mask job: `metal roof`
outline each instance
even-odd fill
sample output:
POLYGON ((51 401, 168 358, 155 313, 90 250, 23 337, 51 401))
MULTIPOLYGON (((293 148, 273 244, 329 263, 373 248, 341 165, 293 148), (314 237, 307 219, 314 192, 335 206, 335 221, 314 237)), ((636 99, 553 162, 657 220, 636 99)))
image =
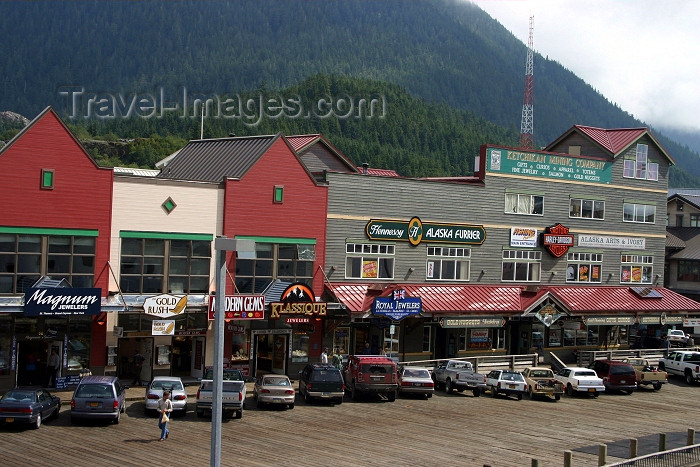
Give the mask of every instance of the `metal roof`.
POLYGON ((684 241, 675 235, 667 229, 666 236, 666 241, 665 248, 670 249, 682 249, 686 247, 686 245, 684 241))
MULTIPOLYGON (((382 176, 399 177, 399 175, 396 171, 388 169, 381 169, 368 167, 366 170, 366 175, 382 176)), ((361 167, 357 167, 358 171, 362 173, 365 169, 361 167)))
POLYGON ((238 137, 190 141, 165 167, 158 177, 172 179, 220 182, 225 178, 242 178, 245 174, 281 135, 273 135, 246 137, 238 137))
POLYGON ((321 134, 311 134, 309 135, 297 135, 287 136, 286 138, 294 150, 297 153, 302 149, 312 144, 321 139, 321 134))
POLYGON ((120 174, 140 176, 147 177, 155 177, 159 175, 161 171, 154 169, 147 169, 124 167, 114 167, 113 169, 115 174, 120 174))
POLYGON ((670 255, 669 259, 679 260, 683 259, 690 260, 700 260, 700 228, 694 227, 667 227, 667 248, 669 241, 669 234, 679 239, 685 247, 681 250, 670 255))
POLYGON ((519 315, 529 311, 550 296, 569 312, 577 314, 613 314, 621 312, 642 313, 658 312, 677 313, 700 312, 700 303, 663 287, 643 287, 651 292, 646 298, 629 286, 549 286, 537 287, 531 292, 529 287, 517 286, 401 284, 331 283, 325 286, 349 311, 356 313, 364 313, 370 310, 374 298, 388 296, 395 290, 404 289, 408 297, 421 297, 423 310, 427 313, 451 313, 519 315))

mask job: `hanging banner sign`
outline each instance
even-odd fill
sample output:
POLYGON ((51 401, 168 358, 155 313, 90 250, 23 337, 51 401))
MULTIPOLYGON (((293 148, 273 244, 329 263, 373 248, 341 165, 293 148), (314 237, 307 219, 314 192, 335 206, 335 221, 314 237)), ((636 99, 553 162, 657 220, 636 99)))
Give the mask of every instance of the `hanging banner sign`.
POLYGON ((612 179, 612 162, 588 158, 559 154, 528 152, 500 148, 486 147, 487 171, 527 177, 539 177, 569 181, 575 181, 605 184, 609 184, 612 179))
POLYGON ((152 320, 152 336, 170 336, 174 335, 175 325, 175 320, 152 320))
POLYGON ((101 311, 101 288, 27 288, 25 291, 25 297, 24 314, 27 316, 58 316, 81 315, 98 315, 101 311))
POLYGON ((164 318, 175 316, 183 312, 187 305, 187 295, 181 297, 168 294, 162 294, 147 298, 144 302, 144 312, 147 314, 164 318))
MULTIPOLYGON (((264 295, 226 295, 224 305, 225 319, 264 319, 265 299, 264 295)), ((211 296, 209 303, 209 320, 215 320, 215 296, 211 296)))
POLYGON ((483 226, 463 224, 431 223, 424 223, 417 217, 413 217, 408 222, 387 220, 370 220, 366 225, 365 229, 367 237, 372 240, 406 241, 415 247, 422 242, 465 244, 471 245, 482 244, 485 240, 485 231, 483 226))

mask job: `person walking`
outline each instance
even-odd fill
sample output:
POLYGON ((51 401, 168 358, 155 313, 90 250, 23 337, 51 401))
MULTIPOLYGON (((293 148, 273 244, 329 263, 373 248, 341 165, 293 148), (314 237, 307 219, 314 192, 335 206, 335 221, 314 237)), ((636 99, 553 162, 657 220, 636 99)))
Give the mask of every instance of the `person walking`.
POLYGON ((158 414, 159 412, 158 426, 161 430, 160 442, 167 439, 169 435, 168 424, 170 415, 172 412, 172 403, 170 400, 170 392, 166 390, 163 394, 162 398, 158 402, 158 414))
POLYGON ((48 365, 48 382, 47 386, 51 388, 55 388, 58 375, 60 367, 60 359, 56 349, 52 348, 50 356, 47 363, 48 365))
POLYGON ((337 347, 336 346, 334 355, 332 357, 332 364, 337 368, 342 370, 343 358, 341 353, 339 347, 337 347))
POLYGON ((140 353, 138 349, 137 349, 133 358, 133 363, 134 379, 132 383, 133 386, 140 386, 142 381, 141 378, 141 374, 143 366, 145 359, 140 353))
POLYGON ((328 347, 324 347, 323 351, 320 356, 320 361, 321 363, 326 364, 328 363, 328 347))

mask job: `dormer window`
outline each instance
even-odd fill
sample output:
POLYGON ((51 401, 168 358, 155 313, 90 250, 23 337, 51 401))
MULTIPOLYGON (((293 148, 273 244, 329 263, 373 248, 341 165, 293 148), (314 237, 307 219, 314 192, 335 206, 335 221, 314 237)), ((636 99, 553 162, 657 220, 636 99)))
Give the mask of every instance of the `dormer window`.
POLYGON ((633 159, 625 159, 623 175, 626 178, 632 178, 657 181, 659 173, 659 163, 648 162, 648 145, 644 144, 637 144, 635 158, 633 159))

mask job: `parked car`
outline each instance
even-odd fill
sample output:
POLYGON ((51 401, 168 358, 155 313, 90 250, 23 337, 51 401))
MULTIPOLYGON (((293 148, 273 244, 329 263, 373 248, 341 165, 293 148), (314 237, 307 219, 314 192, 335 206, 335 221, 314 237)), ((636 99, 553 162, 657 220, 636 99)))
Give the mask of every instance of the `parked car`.
POLYGON ((527 385, 528 394, 531 399, 537 396, 549 397, 559 401, 562 393, 563 395, 563 387, 562 383, 556 380, 554 373, 551 369, 544 367, 532 367, 525 369, 522 373, 527 385))
MULTIPOLYGON (((235 381, 223 380, 221 397, 222 401, 222 417, 235 415, 237 419, 242 418, 246 397, 246 385, 244 381, 235 381)), ((206 412, 212 413, 214 380, 201 380, 199 389, 196 394, 195 410, 198 417, 204 417, 206 412)))
POLYGON ((458 360, 449 360, 437 363, 439 364, 434 367, 431 375, 436 387, 443 386, 445 390, 449 395, 454 390, 461 392, 465 390, 471 391, 475 397, 479 397, 481 393, 487 389, 485 381, 485 375, 475 372, 472 363, 468 361, 458 360))
POLYGON ((673 351, 666 357, 660 360, 659 364, 659 368, 666 371, 670 374, 684 377, 688 384, 692 384, 700 381, 700 352, 694 351, 673 351))
POLYGON ((594 370, 580 367, 564 367, 555 375, 555 379, 562 383, 568 396, 572 396, 577 393, 583 393, 598 397, 599 393, 604 392, 605 388, 602 378, 599 378, 594 370))
POLYGON ((683 330, 669 329, 666 337, 669 342, 669 346, 674 347, 685 347, 689 345, 691 339, 690 335, 686 334, 683 330))
POLYGON ((312 400, 328 400, 340 404, 343 402, 345 387, 341 371, 337 368, 329 364, 315 363, 308 363, 300 373, 299 386, 299 393, 308 404, 312 400))
POLYGON ((129 386, 122 385, 117 377, 111 376, 95 376, 91 375, 84 378, 80 381, 74 392, 71 402, 71 423, 75 423, 79 419, 94 419, 109 420, 116 424, 120 422, 121 414, 125 412, 125 391, 129 386))
POLYGON ((288 376, 277 374, 266 374, 256 378, 254 385, 254 392, 253 396, 257 403, 258 407, 269 404, 274 405, 280 405, 287 406, 293 410, 295 403, 295 391, 288 376))
POLYGON ((187 394, 183 383, 180 377, 170 376, 155 376, 146 388, 145 397, 145 412, 156 411, 158 407, 158 402, 162 397, 164 391, 167 390, 171 393, 170 398, 173 408, 173 413, 185 416, 187 409, 187 394))
POLYGON ((397 380, 397 370, 396 365, 392 359, 386 356, 366 355, 352 355, 348 357, 348 362, 344 369, 343 375, 346 389, 349 389, 353 400, 358 400, 361 393, 367 393, 384 394, 391 403, 395 400, 398 387, 397 380))
POLYGON ((606 391, 620 391, 628 395, 633 393, 637 388, 637 380, 634 368, 628 363, 620 361, 605 359, 593 361, 590 366, 603 381, 606 391))
POLYGON ((47 391, 43 389, 32 387, 17 387, 7 392, 0 400, 0 422, 7 424, 30 424, 33 428, 38 429, 44 420, 58 417, 60 409, 61 402, 59 397, 52 395, 47 391))
POLYGON ((650 363, 647 359, 642 358, 631 357, 622 359, 622 361, 630 364, 635 370, 638 387, 645 385, 651 385, 654 390, 660 390, 663 384, 668 383, 668 373, 653 366, 650 363))
POLYGON ((409 366, 401 366, 398 371, 398 393, 401 395, 416 394, 428 398, 432 397, 434 390, 434 383, 428 368, 409 366))
MULTIPOLYGON (((223 381, 246 381, 243 374, 240 369, 227 368, 223 368, 223 381)), ((204 376, 198 380, 213 380, 213 368, 208 366, 205 370, 204 376)))
POLYGON ((515 395, 519 401, 522 399, 523 395, 527 393, 527 385, 522 374, 518 372, 510 370, 493 370, 486 375, 486 384, 493 398, 500 394, 505 394, 506 396, 515 395))

